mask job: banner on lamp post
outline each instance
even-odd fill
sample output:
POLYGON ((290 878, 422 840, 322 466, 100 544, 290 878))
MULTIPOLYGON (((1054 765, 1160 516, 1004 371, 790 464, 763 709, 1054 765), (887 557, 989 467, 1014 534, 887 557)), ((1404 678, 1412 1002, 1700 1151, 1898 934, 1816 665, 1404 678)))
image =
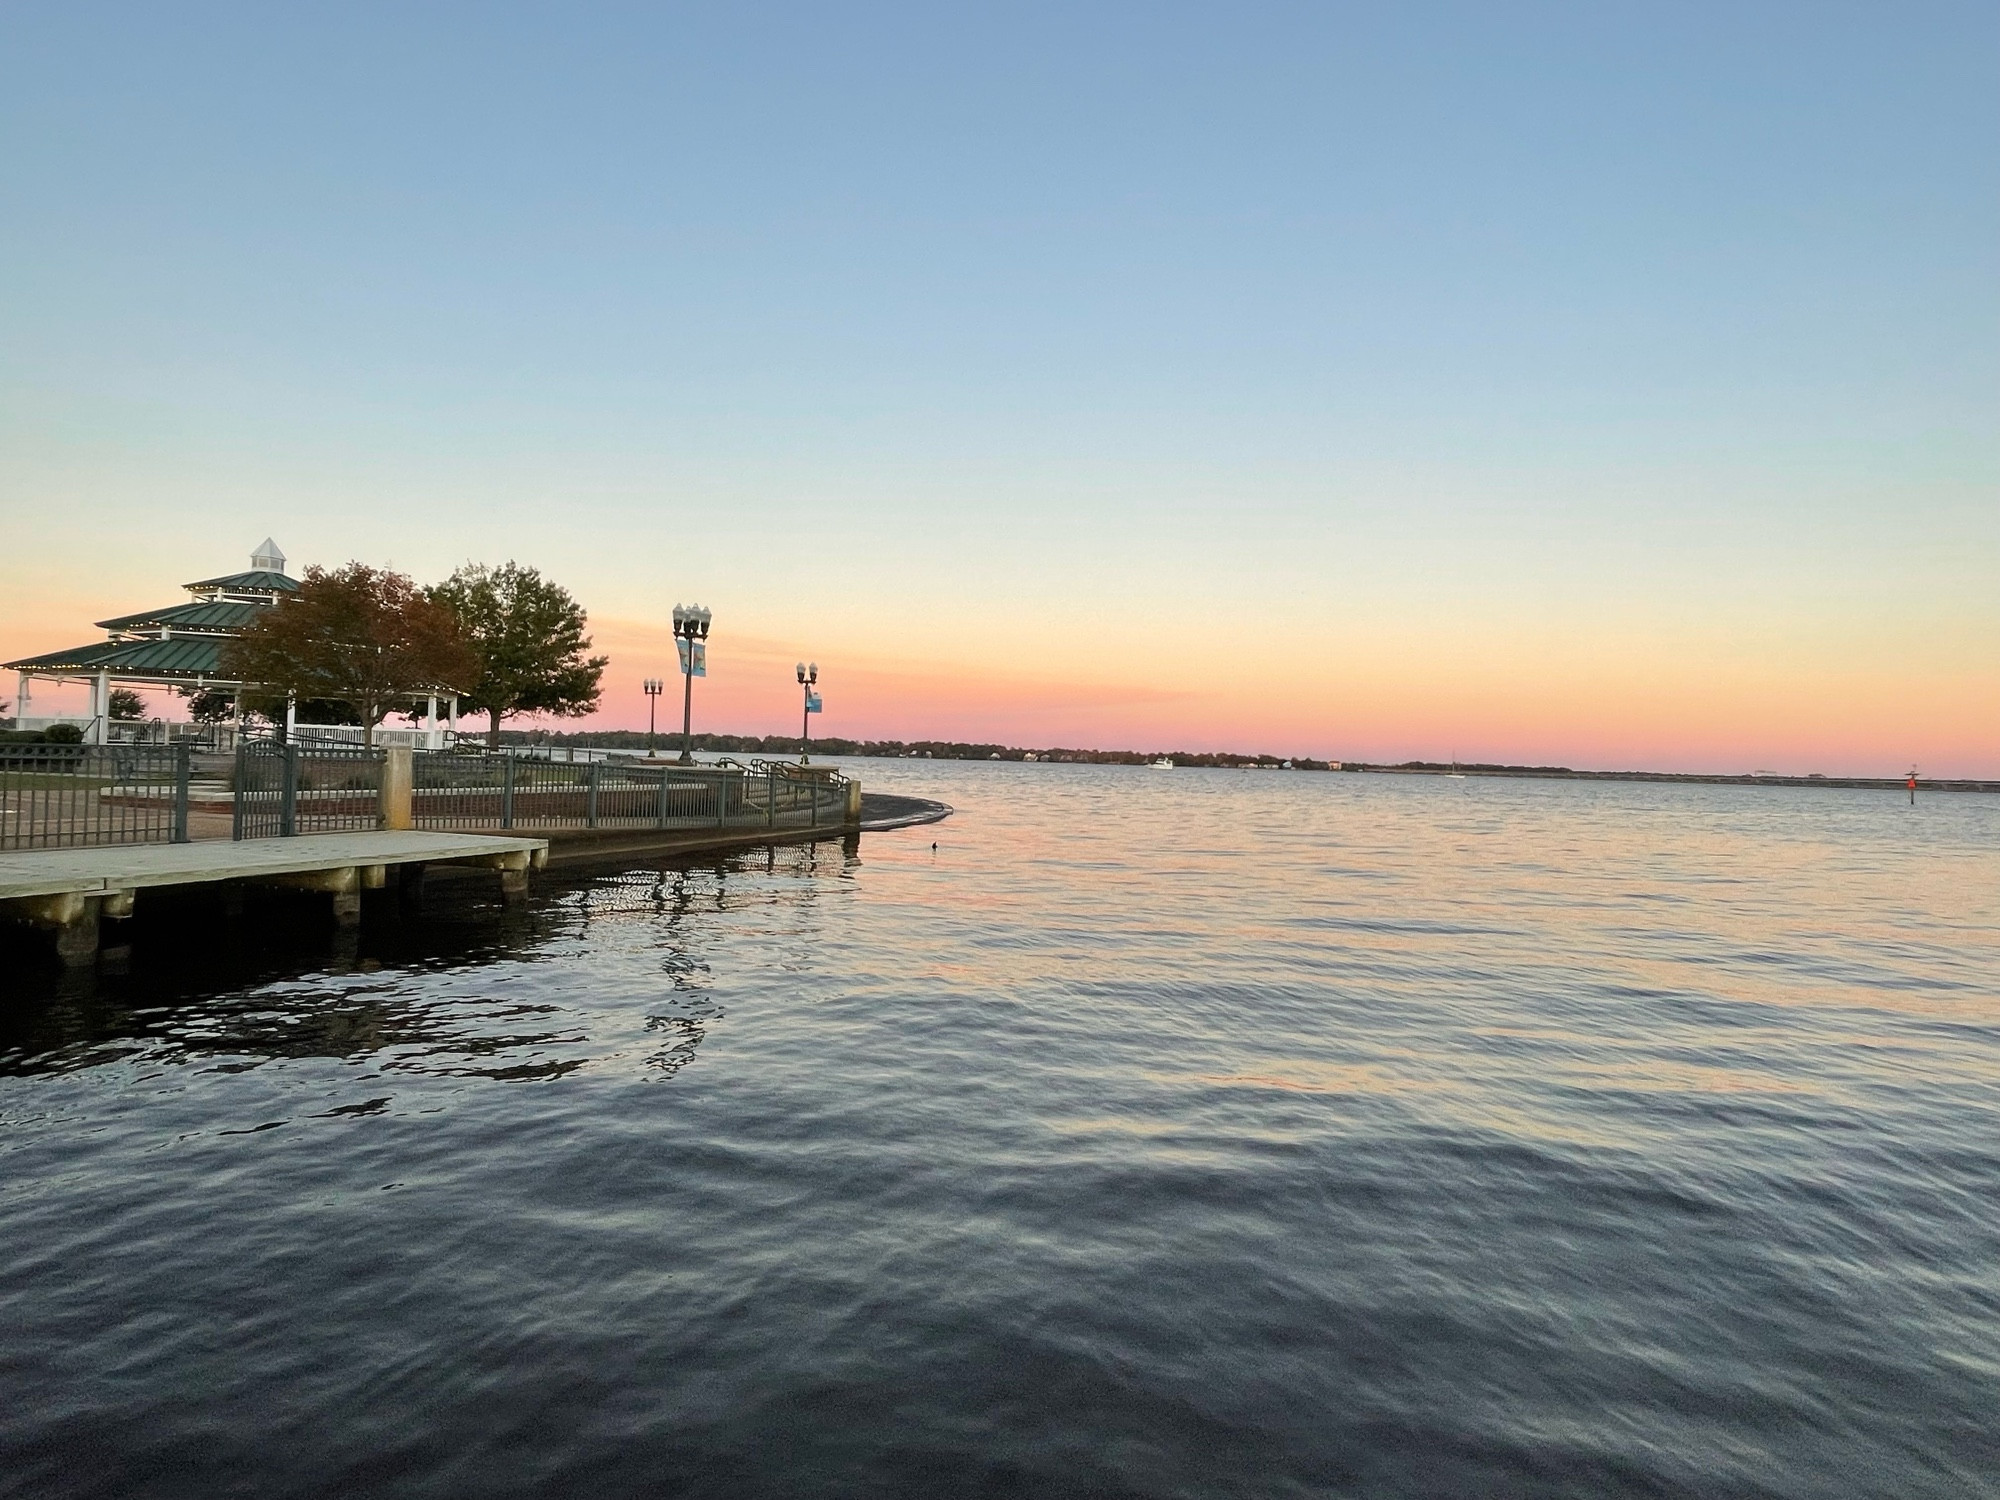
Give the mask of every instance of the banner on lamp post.
POLYGON ((705 676, 705 642, 689 640, 683 637, 677 637, 681 670, 684 675, 695 676, 705 676))
POLYGON ((818 713, 822 711, 822 700, 816 692, 812 692, 807 695, 806 704, 806 712, 811 713, 818 713))

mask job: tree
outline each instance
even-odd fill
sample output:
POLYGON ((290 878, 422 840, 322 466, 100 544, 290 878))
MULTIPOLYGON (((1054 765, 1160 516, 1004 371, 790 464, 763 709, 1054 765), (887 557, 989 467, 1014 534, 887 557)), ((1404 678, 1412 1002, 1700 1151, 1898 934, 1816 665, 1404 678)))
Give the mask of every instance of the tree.
MULTIPOLYGON (((362 726, 362 718, 346 700, 327 698, 300 699, 295 705, 294 714, 299 722, 310 725, 362 726)), ((284 719, 285 705, 279 701, 266 714, 278 723, 284 719)))
MULTIPOLYGON (((246 724, 261 719, 275 726, 282 726, 286 719, 287 696, 245 688, 241 693, 227 688, 184 686, 175 690, 187 701, 190 720, 200 724, 220 724, 235 718, 239 710, 246 724)), ((361 726, 361 717, 345 701, 326 698, 310 698, 297 701, 295 708, 296 718, 304 724, 361 726)))
POLYGON ((144 718, 146 705, 140 694, 129 689, 119 688, 110 691, 108 703, 109 718, 115 721, 135 721, 144 718))
POLYGON ((296 591, 263 614, 223 648, 222 669, 232 678, 303 700, 325 698, 345 703, 354 710, 364 730, 364 743, 372 745, 374 728, 399 702, 434 691, 461 691, 478 677, 479 659, 461 636, 451 611, 422 594, 408 576, 354 562, 332 572, 309 566, 296 591))
POLYGON ((188 703, 189 718, 195 723, 206 724, 222 723, 232 718, 235 712, 235 695, 233 691, 220 688, 184 686, 176 690, 188 703))
POLYGON ((585 632, 588 616, 569 593, 531 568, 509 562, 503 566, 467 565, 428 591, 431 598, 450 609, 481 662, 477 681, 460 695, 463 706, 489 716, 489 748, 498 749, 502 719, 524 713, 545 713, 568 718, 590 713, 599 705, 601 676, 609 658, 585 655, 592 643, 585 632))

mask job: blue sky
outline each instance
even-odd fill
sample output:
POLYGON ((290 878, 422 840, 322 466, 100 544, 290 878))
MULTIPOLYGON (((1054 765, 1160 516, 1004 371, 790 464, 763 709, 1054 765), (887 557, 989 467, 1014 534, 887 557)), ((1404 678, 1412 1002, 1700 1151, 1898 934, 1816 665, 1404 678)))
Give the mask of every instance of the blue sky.
POLYGON ((65 644, 103 592, 108 610, 219 566, 271 530, 299 561, 386 560, 432 577, 470 556, 538 561, 605 617, 641 626, 678 597, 703 596, 746 640, 840 656, 882 674, 881 721, 915 728, 926 674, 999 676, 989 733, 1065 691, 1167 676, 1187 685, 1145 710, 1059 720, 1080 737, 1236 723, 1349 754, 1435 749, 1704 758, 1925 755, 2000 765, 1999 709, 1965 715, 1995 679, 2000 281, 2000 10, 1986 6, 1145 6, 968 8, 15 7, 0 30, 0 498, 9 538, 0 627, 23 647, 65 644), (1821 682, 1828 712, 1729 728, 1768 683, 1821 682), (1271 702, 1323 664, 1331 675, 1321 717, 1271 702), (1910 725, 1904 743, 1869 738, 1885 717, 1910 725), (1936 680, 1912 700, 1912 653, 1936 680), (1227 632, 1193 627, 1227 600, 1227 632))

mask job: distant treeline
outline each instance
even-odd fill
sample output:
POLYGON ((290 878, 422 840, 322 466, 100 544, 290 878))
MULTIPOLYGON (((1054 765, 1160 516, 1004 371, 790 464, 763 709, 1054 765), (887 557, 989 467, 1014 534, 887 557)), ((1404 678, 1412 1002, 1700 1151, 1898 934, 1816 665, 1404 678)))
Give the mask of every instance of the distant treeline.
MULTIPOLYGON (((1901 779, 1807 775, 1683 773, 1676 772, 1580 770, 1564 766, 1414 761, 1386 764, 1222 752, 1103 750, 1056 747, 1037 749, 988 743, 933 741, 861 741, 831 737, 812 741, 812 751, 831 756, 989 761, 993 760, 1141 766, 1165 758, 1182 767, 1249 768, 1416 774, 1440 774, 1455 770, 1469 776, 1539 778, 1735 785, 1779 785, 1878 789, 1900 787, 1901 779)), ((502 742, 644 751, 649 736, 637 731, 544 732, 504 730, 502 742)), ((800 743, 795 736, 694 735, 694 748, 708 753, 771 756, 796 756, 800 743)), ((1920 785, 1928 789, 2000 792, 2000 782, 1944 778, 1920 778, 1920 785)), ((678 751, 679 734, 659 734, 655 741, 662 752, 678 751)))
MULTIPOLYGON (((1205 753, 1176 750, 1148 751, 1013 747, 995 743, 870 741, 815 737, 812 751, 831 756, 1021 761, 1030 760, 1062 763, 1144 765, 1164 757, 1186 767, 1282 767, 1288 762, 1293 769, 1324 771, 1339 768, 1335 762, 1264 754, 1205 753)), ((533 732, 502 730, 502 743, 537 744, 644 751, 649 736, 633 731, 533 732)), ((692 737, 695 750, 721 754, 796 755, 801 745, 797 737, 699 734, 692 737)), ((682 740, 678 734, 660 734, 655 739, 660 750, 677 750, 682 740)))
MULTIPOLYGON (((1439 774, 1454 770, 1462 775, 1710 785, 1771 786, 1881 790, 1901 789, 1906 783, 1905 777, 1830 776, 1822 773, 1786 774, 1766 771, 1740 774, 1627 770, 1581 770, 1558 766, 1530 766, 1461 762, 1447 763, 1412 761, 1389 765, 1346 763, 1346 770, 1386 773, 1439 774)), ((2000 792, 2000 782, 1966 778, 1918 777, 1918 786, 1927 791, 2000 792)))
POLYGON ((1442 763, 1418 761, 1379 765, 1352 764, 1352 768, 1358 770, 1446 773, 1454 770, 1462 774, 1500 775, 1532 777, 1565 777, 1581 775, 1602 774, 1578 772, 1569 767, 1556 766, 1461 762, 1442 763))

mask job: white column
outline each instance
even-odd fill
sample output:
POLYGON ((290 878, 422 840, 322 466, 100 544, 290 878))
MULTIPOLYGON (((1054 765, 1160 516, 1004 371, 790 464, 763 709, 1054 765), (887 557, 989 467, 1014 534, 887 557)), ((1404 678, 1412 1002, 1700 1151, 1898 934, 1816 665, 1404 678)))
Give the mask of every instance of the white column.
POLYGON ((424 745, 433 750, 441 748, 437 695, 433 692, 427 696, 424 745))
POLYGON ((286 732, 285 737, 288 744, 294 742, 296 737, 297 701, 295 695, 288 694, 286 702, 285 719, 286 732))
POLYGON ((100 671, 92 682, 92 708, 95 721, 91 736, 91 742, 102 746, 109 741, 109 701, 110 689, 108 672, 100 671))
POLYGON ((16 726, 22 725, 26 716, 31 712, 31 677, 25 672, 17 673, 17 689, 15 709, 16 726))
POLYGON ((455 694, 448 699, 449 729, 454 740, 457 738, 458 728, 459 700, 455 694))

